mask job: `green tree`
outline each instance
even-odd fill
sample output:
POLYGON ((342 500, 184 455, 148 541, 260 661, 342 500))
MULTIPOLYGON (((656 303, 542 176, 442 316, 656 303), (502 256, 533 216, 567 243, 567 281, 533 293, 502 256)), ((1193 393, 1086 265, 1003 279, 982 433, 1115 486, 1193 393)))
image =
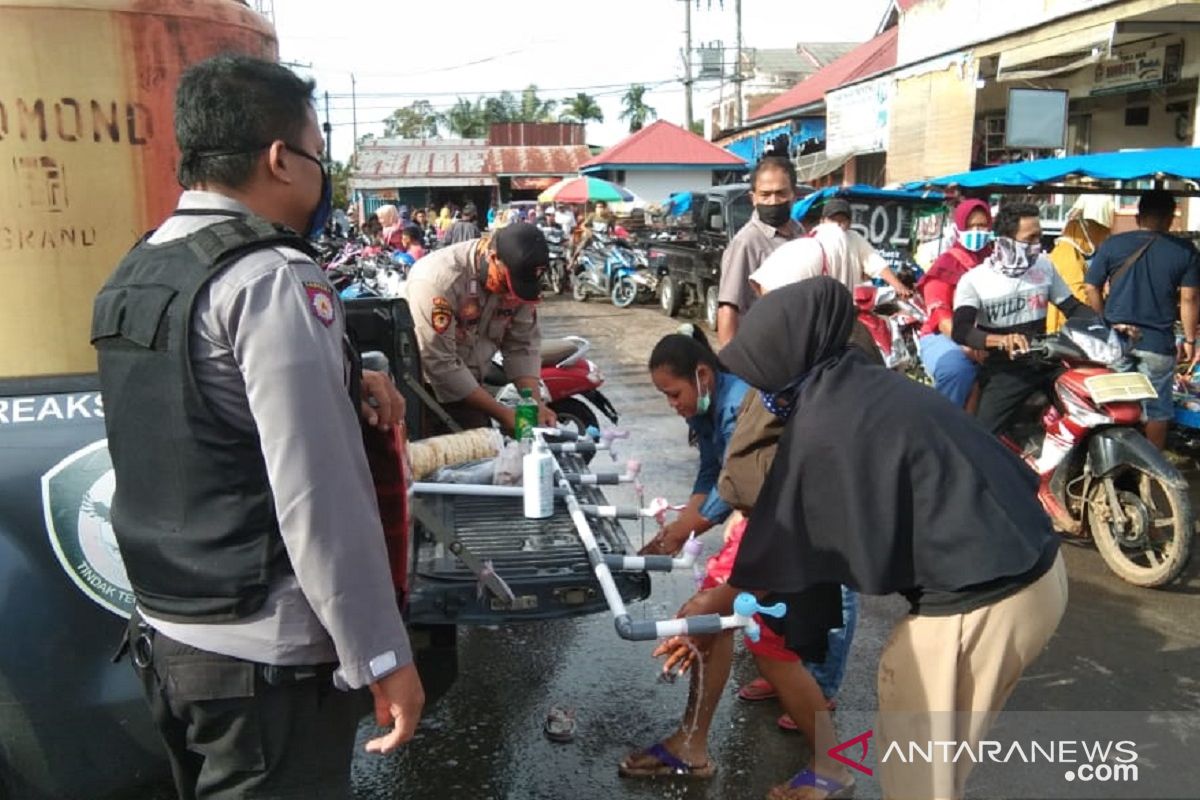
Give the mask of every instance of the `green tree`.
POLYGON ((335 160, 329 166, 329 171, 332 188, 332 197, 333 207, 344 209, 349 201, 349 180, 351 176, 351 169, 349 165, 335 160))
POLYGON ((647 88, 644 84, 633 84, 622 98, 623 109, 619 119, 628 121, 630 133, 640 130, 648 120, 657 118, 657 113, 655 109, 647 105, 644 98, 647 88))
POLYGON ((512 121, 537 123, 544 122, 550 122, 554 120, 553 113, 557 103, 552 100, 543 100, 539 97, 536 84, 530 84, 522 92, 519 107, 519 118, 512 121))
POLYGON ((561 103, 562 110, 559 116, 560 121, 586 124, 591 121, 604 122, 604 115, 602 110, 594 97, 581 91, 571 98, 564 99, 561 103))
POLYGON ((444 114, 444 123, 449 131, 461 138, 484 138, 488 132, 488 122, 485 112, 485 104, 482 98, 475 101, 462 97, 458 97, 454 105, 444 114))
POLYGON ((428 100, 417 100, 407 107, 394 110, 384 121, 384 137, 392 138, 419 139, 436 137, 438 133, 439 115, 428 100))
POLYGON ((504 123, 518 120, 520 109, 517 99, 511 92, 505 91, 496 97, 490 97, 482 101, 487 124, 504 123))
POLYGON ((704 136, 704 122, 701 120, 694 120, 691 125, 690 132, 702 137, 704 136))

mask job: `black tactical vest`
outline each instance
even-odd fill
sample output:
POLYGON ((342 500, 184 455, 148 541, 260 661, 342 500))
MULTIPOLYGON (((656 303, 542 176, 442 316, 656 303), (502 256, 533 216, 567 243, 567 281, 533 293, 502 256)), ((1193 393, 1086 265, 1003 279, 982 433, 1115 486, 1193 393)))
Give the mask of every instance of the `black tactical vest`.
POLYGON ((308 243, 288 229, 251 216, 240 216, 208 226, 184 238, 153 246, 144 240, 126 256, 95 298, 91 340, 97 351, 108 444, 117 479, 111 521, 138 604, 158 618, 186 622, 219 622, 242 618, 263 607, 272 579, 290 572, 257 433, 238 430, 215 415, 198 390, 188 352, 193 310, 199 291, 225 267, 254 250, 281 245, 312 253, 308 243))

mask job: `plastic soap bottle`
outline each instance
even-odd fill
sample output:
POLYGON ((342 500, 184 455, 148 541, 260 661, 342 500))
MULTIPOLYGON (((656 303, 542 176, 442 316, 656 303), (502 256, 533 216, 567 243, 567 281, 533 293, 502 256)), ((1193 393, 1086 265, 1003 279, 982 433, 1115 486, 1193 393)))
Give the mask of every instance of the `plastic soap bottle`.
POLYGON ((535 441, 532 449, 523 459, 523 482, 524 514, 526 518, 535 519, 549 518, 553 514, 554 494, 554 457, 542 441, 535 441))

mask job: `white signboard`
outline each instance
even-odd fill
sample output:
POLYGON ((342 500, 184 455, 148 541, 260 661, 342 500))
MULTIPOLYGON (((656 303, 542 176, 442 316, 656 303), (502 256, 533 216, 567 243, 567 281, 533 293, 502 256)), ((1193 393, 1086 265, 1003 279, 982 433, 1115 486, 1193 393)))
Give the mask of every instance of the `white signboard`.
POLYGON ((1098 95, 1158 87, 1179 77, 1169 73, 1176 72, 1177 53, 1165 46, 1124 49, 1113 53, 1113 58, 1096 64, 1091 94, 1098 95))
POLYGON ((894 88, 894 80, 889 75, 877 79, 828 93, 826 97, 827 113, 827 129, 826 152, 831 157, 886 151, 888 144, 889 117, 894 88))

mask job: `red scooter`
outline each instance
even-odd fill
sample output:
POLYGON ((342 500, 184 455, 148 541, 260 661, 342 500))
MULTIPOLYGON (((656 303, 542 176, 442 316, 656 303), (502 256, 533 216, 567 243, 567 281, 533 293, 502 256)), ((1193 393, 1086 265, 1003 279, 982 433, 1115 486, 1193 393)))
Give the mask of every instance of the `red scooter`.
POLYGON ((1148 378, 1136 372, 1117 372, 1107 366, 1121 357, 1121 346, 1104 323, 1070 321, 1061 333, 1031 341, 1028 358, 1067 367, 1054 381, 1053 398, 1032 399, 1001 439, 1039 475, 1039 498, 1058 530, 1069 535, 1092 539, 1108 567, 1126 582, 1145 587, 1160 587, 1175 578, 1187 563, 1194 526, 1186 479, 1137 429, 1142 419, 1141 401, 1158 397, 1148 378))
MULTIPOLYGON (((604 383, 604 376, 597 365, 584 357, 590 349, 590 342, 582 337, 570 336, 560 339, 542 341, 541 348, 542 367, 540 377, 543 388, 543 401, 556 413, 561 424, 573 424, 580 435, 590 427, 600 428, 596 410, 602 413, 615 425, 618 420, 618 413, 607 398, 599 389, 604 383)), ((485 376, 484 385, 502 403, 515 406, 520 394, 514 385, 508 382, 498 353, 485 376)))
POLYGON ((918 347, 919 332, 927 316, 920 297, 914 294, 910 300, 901 299, 891 286, 877 287, 868 283, 854 287, 853 294, 858 319, 870 332, 888 368, 901 372, 924 382, 918 347))

